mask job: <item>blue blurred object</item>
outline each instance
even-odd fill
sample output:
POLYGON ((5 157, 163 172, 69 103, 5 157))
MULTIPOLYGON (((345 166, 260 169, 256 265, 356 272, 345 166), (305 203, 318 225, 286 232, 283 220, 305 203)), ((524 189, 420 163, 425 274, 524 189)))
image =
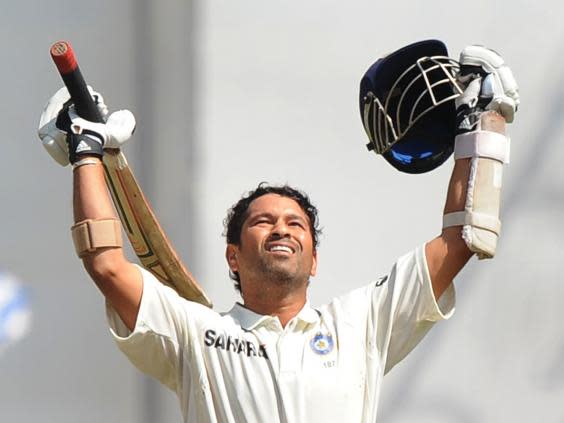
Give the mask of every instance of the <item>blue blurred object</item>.
POLYGON ((31 322, 31 309, 28 295, 26 290, 14 275, 6 272, 0 271, 0 350, 24 337, 28 333, 31 322))
POLYGON ((359 98, 361 118, 370 141, 367 147, 378 154, 382 154, 387 161, 400 171, 408 173, 422 173, 430 171, 441 165, 453 152, 455 129, 455 108, 454 99, 463 92, 456 82, 455 75, 458 69, 458 62, 449 58, 445 44, 437 40, 425 40, 406 46, 376 61, 367 71, 361 81, 359 98))

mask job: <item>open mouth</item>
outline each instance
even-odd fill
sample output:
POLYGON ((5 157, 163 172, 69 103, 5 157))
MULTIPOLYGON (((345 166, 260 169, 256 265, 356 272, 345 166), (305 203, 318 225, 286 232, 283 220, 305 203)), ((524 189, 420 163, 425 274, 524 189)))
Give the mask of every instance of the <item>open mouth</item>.
POLYGON ((292 254, 294 253, 294 249, 291 247, 287 245, 277 244, 273 244, 267 247, 267 251, 275 253, 279 253, 292 254))

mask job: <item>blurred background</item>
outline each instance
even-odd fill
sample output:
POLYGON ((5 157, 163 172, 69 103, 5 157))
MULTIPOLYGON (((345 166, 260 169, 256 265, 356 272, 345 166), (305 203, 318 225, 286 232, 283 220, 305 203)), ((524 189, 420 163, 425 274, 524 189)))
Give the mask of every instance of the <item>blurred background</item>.
POLYGON ((385 377, 379 422, 564 422, 564 335, 561 324, 564 293, 561 266, 564 255, 561 224, 564 218, 563 182, 564 80, 562 2, 548 0, 540 6, 524 0, 474 1, 463 6, 450 1, 414 2, 402 0, 391 2, 312 0, 305 2, 270 1, 108 0, 89 2, 22 0, 3 4, 0 16, 0 35, 10 42, 3 55, 0 119, 2 130, 0 213, 3 229, 0 244, 0 271, 10 273, 26 293, 26 321, 10 344, 0 350, 0 422, 177 422, 182 420, 175 395, 135 370, 113 344, 106 325, 103 300, 74 254, 69 228, 72 223, 70 169, 60 167, 45 153, 36 135, 39 116, 46 101, 62 84, 49 56, 49 45, 62 38, 72 43, 87 81, 103 94, 110 109, 130 108, 138 119, 138 129, 126 153, 161 222, 182 257, 214 301, 216 310, 225 311, 237 300, 224 259, 223 219, 228 208, 244 193, 263 181, 292 184, 308 192, 319 209, 323 233, 319 253, 319 271, 310 288, 311 301, 317 305, 383 275, 399 256, 438 234, 452 161, 430 173, 417 176, 398 173, 382 159, 367 151, 357 103, 360 76, 378 57, 419 39, 436 38, 443 40, 454 58, 466 44, 483 43, 499 51, 512 68, 521 88, 522 105, 515 123, 508 128, 513 141, 511 163, 505 170, 503 194, 503 233, 495 260, 470 263, 457 279, 457 311, 450 321, 439 324, 415 351, 385 377))

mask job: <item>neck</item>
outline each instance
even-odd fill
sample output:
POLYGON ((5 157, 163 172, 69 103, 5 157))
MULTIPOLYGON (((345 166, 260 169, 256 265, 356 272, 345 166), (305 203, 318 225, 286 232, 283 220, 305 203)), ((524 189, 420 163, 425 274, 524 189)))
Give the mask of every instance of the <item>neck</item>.
POLYGON ((307 284, 304 284, 304 286, 290 291, 278 286, 272 287, 262 287, 262 289, 244 289, 242 296, 244 301, 245 307, 259 314, 273 316, 277 316, 282 326, 285 327, 288 322, 299 313, 305 304, 307 284))

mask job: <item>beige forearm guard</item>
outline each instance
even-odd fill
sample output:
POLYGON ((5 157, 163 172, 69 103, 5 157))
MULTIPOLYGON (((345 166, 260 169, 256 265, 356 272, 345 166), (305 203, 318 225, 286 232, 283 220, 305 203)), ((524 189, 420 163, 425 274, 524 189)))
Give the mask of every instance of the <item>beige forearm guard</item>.
POLYGON ((71 232, 77 255, 81 258, 88 254, 95 251, 100 248, 111 247, 122 247, 122 242, 121 227, 118 219, 112 218, 104 219, 88 219, 78 222, 71 227, 71 232))
POLYGON ((459 135, 455 139, 455 148, 454 153, 455 159, 470 158, 470 171, 464 210, 443 215, 443 228, 453 226, 462 225, 462 237, 471 251, 476 253, 479 259, 492 258, 495 254, 501 223, 499 219, 500 198, 502 183, 503 164, 509 162, 510 139, 501 133, 483 130, 480 124, 478 130, 459 135))

